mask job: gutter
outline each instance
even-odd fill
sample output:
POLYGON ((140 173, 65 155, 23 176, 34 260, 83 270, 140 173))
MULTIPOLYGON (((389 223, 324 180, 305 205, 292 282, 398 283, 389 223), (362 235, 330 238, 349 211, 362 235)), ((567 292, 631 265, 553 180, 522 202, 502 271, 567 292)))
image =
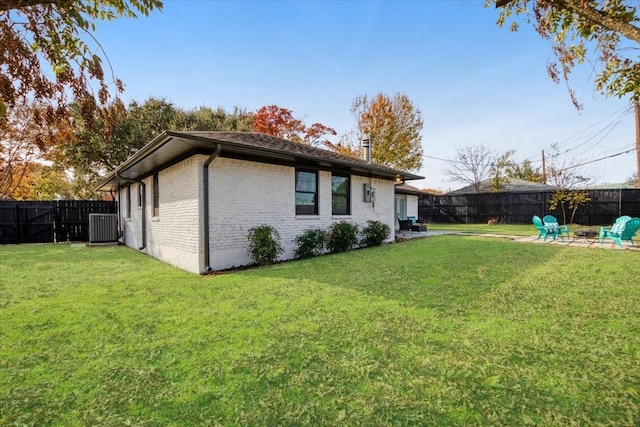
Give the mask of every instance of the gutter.
MULTIPOLYGON (((105 191, 100 189, 105 186, 115 176, 117 179, 118 174, 135 165, 141 161, 146 157, 152 154, 170 142, 174 138, 169 138, 163 141, 161 139, 170 136, 166 130, 159 135, 122 163, 96 188, 96 191, 105 191)), ((141 182, 133 180, 135 182, 141 182)))
POLYGON ((203 219, 204 223, 203 236, 203 254, 205 265, 204 265, 206 273, 212 271, 210 260, 210 245, 209 196, 209 165, 220 155, 222 147, 220 143, 217 143, 215 151, 207 158, 203 165, 203 219))

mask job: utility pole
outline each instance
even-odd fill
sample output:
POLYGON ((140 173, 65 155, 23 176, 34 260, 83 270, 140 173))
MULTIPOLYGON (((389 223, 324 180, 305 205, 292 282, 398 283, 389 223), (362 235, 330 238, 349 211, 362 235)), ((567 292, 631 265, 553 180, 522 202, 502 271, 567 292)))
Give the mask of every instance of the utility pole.
POLYGON ((542 150, 542 183, 545 184, 546 184, 547 180, 546 173, 546 167, 544 150, 542 150))
POLYGON ((640 187, 640 104, 637 100, 634 102, 635 112, 636 138, 636 145, 637 167, 637 182, 636 184, 639 189, 640 187))

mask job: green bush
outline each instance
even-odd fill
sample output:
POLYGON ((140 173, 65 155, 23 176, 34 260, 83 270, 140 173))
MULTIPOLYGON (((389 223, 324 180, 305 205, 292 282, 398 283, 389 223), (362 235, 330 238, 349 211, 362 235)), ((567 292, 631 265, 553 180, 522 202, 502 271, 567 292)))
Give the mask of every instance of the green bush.
POLYGON ((295 256, 298 258, 307 258, 319 255, 322 253, 326 240, 326 234, 324 230, 320 229, 310 229, 305 231, 302 235, 297 236, 295 240, 297 245, 295 252, 295 256))
POLYGON ((274 228, 268 225, 263 225, 254 227, 249 230, 248 239, 250 243, 249 248, 250 257, 253 262, 259 265, 265 265, 274 263, 277 259, 278 255, 283 251, 282 247, 279 242, 280 238, 278 231, 274 228))
POLYGON ((362 234, 361 245, 366 247, 379 246, 389 237, 390 233, 390 227, 386 224, 382 223, 378 221, 373 221, 369 220, 366 227, 362 229, 362 234))
POLYGON ((357 238, 358 226, 345 221, 341 221, 333 224, 328 232, 326 245, 329 251, 333 253, 340 252, 344 252, 352 249, 357 244, 358 240, 357 238))

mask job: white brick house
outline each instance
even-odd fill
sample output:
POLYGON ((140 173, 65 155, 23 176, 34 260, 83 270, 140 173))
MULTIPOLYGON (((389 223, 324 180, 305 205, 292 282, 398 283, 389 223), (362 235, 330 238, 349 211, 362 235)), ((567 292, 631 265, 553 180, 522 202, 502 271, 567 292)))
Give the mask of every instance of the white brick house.
POLYGON ((395 223, 394 188, 395 183, 422 177, 318 148, 257 133, 219 132, 164 132, 113 171, 97 189, 113 193, 118 201, 120 240, 125 244, 187 271, 203 274, 212 270, 220 270, 250 264, 247 235, 250 228, 264 224, 270 225, 278 230, 284 250, 281 259, 294 258, 295 238, 309 228, 325 228, 338 221, 345 220, 364 227, 369 219, 386 223, 393 231, 395 223), (373 197, 366 193, 370 187, 374 190, 373 197))

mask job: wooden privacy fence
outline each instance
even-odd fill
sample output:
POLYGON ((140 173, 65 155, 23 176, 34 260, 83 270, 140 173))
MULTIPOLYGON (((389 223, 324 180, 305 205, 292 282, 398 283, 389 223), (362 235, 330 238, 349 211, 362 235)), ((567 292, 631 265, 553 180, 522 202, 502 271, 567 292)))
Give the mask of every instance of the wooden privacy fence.
MULTIPOLYGON (((498 219, 500 223, 523 224, 531 223, 531 219, 533 215, 543 216, 549 214, 556 216, 560 222, 563 222, 562 210, 560 206, 551 212, 549 201, 554 192, 538 192, 534 193, 483 193, 459 195, 419 195, 418 213, 419 219, 424 222, 435 223, 485 223, 491 219, 498 219)), ((616 190, 586 190, 590 201, 580 206, 576 212, 573 222, 577 224, 588 225, 595 225, 612 224, 617 217, 624 215, 635 217, 640 217, 640 189, 618 189, 616 190)), ((567 207, 565 221, 569 222, 571 214, 567 207)))
POLYGON ((0 201, 0 244, 35 243, 45 243, 75 241, 89 241, 89 213, 116 213, 116 202, 102 201, 0 201))

